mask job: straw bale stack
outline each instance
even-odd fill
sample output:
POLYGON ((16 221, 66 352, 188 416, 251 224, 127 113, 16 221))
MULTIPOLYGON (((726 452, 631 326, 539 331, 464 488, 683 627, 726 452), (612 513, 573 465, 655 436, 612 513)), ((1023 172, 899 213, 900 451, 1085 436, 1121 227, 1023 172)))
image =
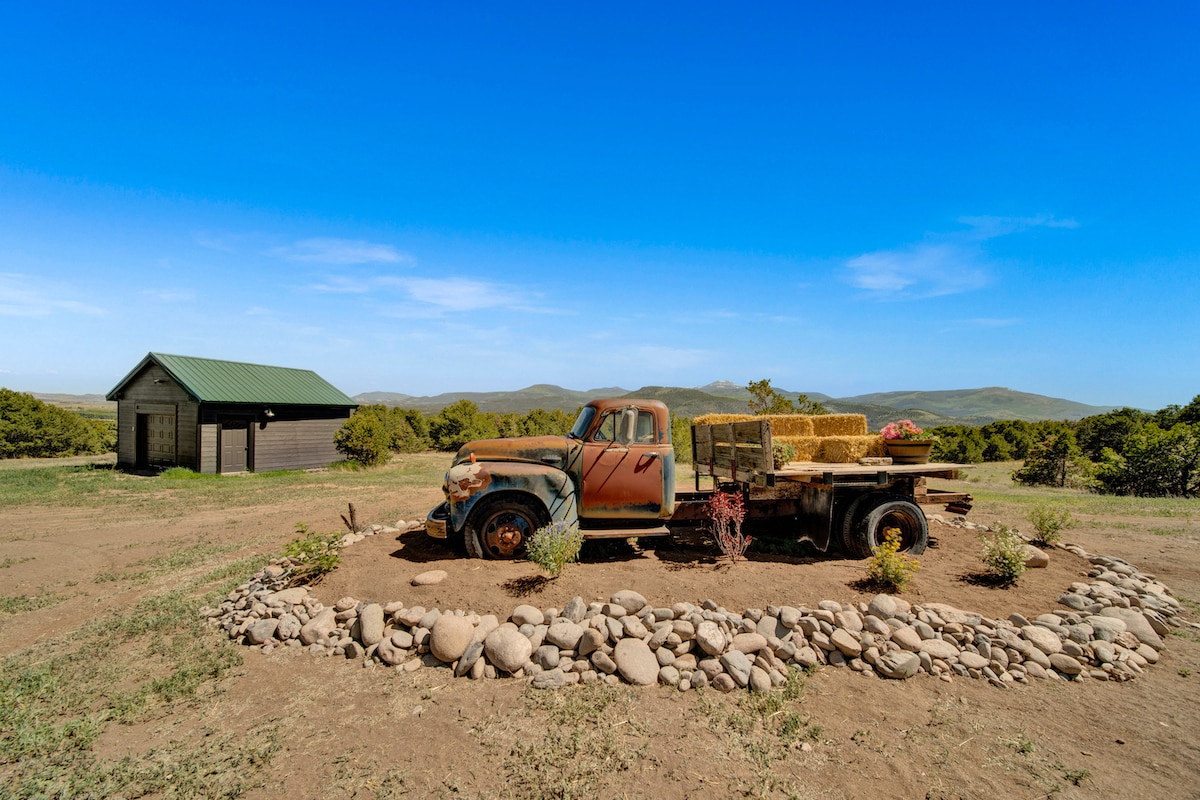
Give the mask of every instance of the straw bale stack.
POLYGON ((727 414, 716 413, 712 414, 700 415, 693 418, 693 424, 716 425, 747 421, 755 419, 755 416, 747 414, 727 414))
POLYGON ((864 436, 828 436, 817 439, 820 443, 820 451, 817 457, 811 460, 828 463, 853 463, 866 456, 882 456, 886 454, 882 438, 878 435, 868 435, 864 436))
POLYGON ((821 450, 822 439, 814 436, 778 436, 772 435, 772 442, 788 444, 792 446, 795 452, 793 461, 815 461, 821 450))
POLYGON ((764 417, 770 421, 773 440, 783 436, 810 437, 815 435, 813 417, 809 415, 768 415, 764 417))
POLYGON ((868 434, 867 416, 860 414, 827 414, 809 417, 813 426, 813 435, 821 437, 836 436, 840 437, 851 436, 864 436, 868 434))
POLYGON ((775 415, 757 416, 749 414, 708 414, 695 417, 694 424, 714 425, 765 419, 770 421, 773 442, 789 444, 795 449, 795 461, 811 461, 829 463, 852 463, 865 456, 879 456, 887 454, 880 435, 868 433, 867 418, 862 414, 790 415, 775 415))

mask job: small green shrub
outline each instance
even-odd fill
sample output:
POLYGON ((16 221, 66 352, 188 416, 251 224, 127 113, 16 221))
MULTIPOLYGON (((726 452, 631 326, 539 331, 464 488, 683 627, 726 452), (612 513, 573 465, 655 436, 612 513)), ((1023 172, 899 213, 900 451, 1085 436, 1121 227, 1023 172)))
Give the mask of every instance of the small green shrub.
POLYGON ((872 558, 867 568, 867 579, 878 586, 899 594, 905 590, 914 573, 920 569, 919 563, 905 554, 899 552, 901 541, 899 528, 886 528, 884 541, 880 546, 874 549, 872 558))
POLYGON ((1024 542, 1016 530, 999 523, 992 535, 980 534, 983 544, 981 556, 990 574, 1005 584, 1013 584, 1025 571, 1026 555, 1024 549, 1024 542))
POLYGON ((295 524, 298 537, 284 547, 284 554, 293 561, 291 585, 305 584, 314 585, 339 565, 342 535, 337 533, 323 533, 312 530, 302 521, 295 524))
POLYGON ((1073 527, 1078 523, 1066 508, 1055 508, 1044 505, 1037 505, 1030 511, 1029 518, 1037 534, 1038 542, 1043 544, 1052 545, 1061 541, 1063 531, 1073 527))
POLYGON ((558 576, 565 565, 576 561, 583 543, 583 535, 577 523, 553 522, 533 532, 527 543, 527 558, 554 576, 558 576))
POLYGON ((777 470, 782 468, 789 462, 795 460, 796 452, 794 447, 790 443, 774 442, 772 444, 773 467, 777 470))

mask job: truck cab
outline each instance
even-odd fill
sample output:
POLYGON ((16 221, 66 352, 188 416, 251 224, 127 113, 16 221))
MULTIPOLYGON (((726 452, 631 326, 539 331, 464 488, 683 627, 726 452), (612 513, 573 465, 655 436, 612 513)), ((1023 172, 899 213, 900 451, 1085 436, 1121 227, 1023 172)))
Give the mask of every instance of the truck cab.
POLYGON ((431 536, 450 540, 474 557, 505 559, 521 556, 530 534, 550 522, 578 523, 586 538, 623 537, 669 533, 664 524, 675 512, 675 464, 668 409, 661 401, 622 398, 594 400, 584 406, 567 436, 546 436, 470 441, 456 453, 442 487, 446 500, 429 514, 425 529, 431 536))

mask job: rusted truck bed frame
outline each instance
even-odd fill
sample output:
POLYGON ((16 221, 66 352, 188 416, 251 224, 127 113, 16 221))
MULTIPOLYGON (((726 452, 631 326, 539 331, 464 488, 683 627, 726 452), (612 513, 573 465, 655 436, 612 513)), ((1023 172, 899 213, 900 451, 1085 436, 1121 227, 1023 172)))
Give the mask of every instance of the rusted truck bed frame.
POLYGON ((811 541, 822 551, 839 544, 848 545, 844 538, 857 536, 859 554, 874 546, 879 530, 860 531, 873 505, 901 499, 913 505, 882 525, 907 519, 916 530, 925 527, 924 516, 918 505, 942 505, 959 514, 969 510, 972 499, 969 494, 927 488, 926 478, 954 478, 966 466, 942 462, 921 464, 792 462, 776 470, 773 464, 770 422, 764 419, 722 424, 691 426, 696 492, 676 494, 676 512, 671 522, 678 525, 703 521, 703 503, 711 492, 701 491, 701 479, 710 478, 716 488, 739 490, 745 499, 748 519, 769 520, 793 518, 799 523, 799 538, 811 541))

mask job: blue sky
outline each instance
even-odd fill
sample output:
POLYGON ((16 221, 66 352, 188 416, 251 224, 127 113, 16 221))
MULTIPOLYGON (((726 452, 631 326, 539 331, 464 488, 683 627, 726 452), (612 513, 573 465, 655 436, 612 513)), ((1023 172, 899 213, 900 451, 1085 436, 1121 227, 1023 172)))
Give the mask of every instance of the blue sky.
POLYGON ((1200 12, 1194 4, 925 4, 651 4, 62 4, 5 4, 0 17, 0 385, 28 392, 107 392, 148 350, 313 369, 348 393, 512 390, 543 382, 579 389, 771 379, 775 387, 841 396, 877 391, 1002 386, 1090 403, 1158 408, 1200 393, 1200 12))

